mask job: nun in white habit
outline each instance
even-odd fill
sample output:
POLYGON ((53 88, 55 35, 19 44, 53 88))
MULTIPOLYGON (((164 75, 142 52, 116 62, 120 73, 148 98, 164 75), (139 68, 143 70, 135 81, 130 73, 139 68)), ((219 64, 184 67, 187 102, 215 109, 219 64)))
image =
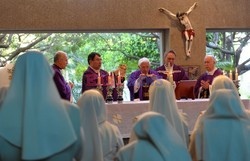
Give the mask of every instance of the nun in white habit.
MULTIPOLYGON (((217 90, 222 89, 228 89, 233 91, 231 92, 235 92, 238 96, 239 98, 239 94, 237 89, 235 85, 231 79, 224 75, 220 75, 215 78, 214 78, 211 89, 211 93, 212 93, 217 90)), ((205 110, 203 111, 201 111, 199 117, 197 118, 194 128, 195 129, 197 125, 198 127, 198 122, 199 122, 202 115, 204 114, 205 110)), ((250 111, 247 110, 247 111, 250 115, 250 111)), ((244 107, 243 104, 242 105, 242 107, 244 107)), ((239 102, 242 103, 241 101, 239 102)))
POLYGON ((84 146, 82 154, 82 161, 113 161, 114 158, 119 149, 123 146, 122 138, 118 129, 115 125, 113 125, 107 121, 106 107, 105 102, 102 95, 99 91, 92 89, 84 92, 77 104, 79 105, 80 109, 81 123, 81 127, 84 132, 84 146))
POLYGON ((74 146, 77 140, 77 136, 75 133, 73 125, 62 101, 61 100, 53 80, 53 71, 44 56, 38 52, 28 52, 18 57, 15 68, 12 80, 6 96, 0 110, 0 160, 3 161, 36 160, 51 161, 71 161, 76 151, 74 146))
POLYGON ((238 91, 235 85, 231 79, 224 75, 219 75, 221 76, 218 76, 214 79, 212 84, 211 93, 219 89, 229 89, 237 93, 238 93, 238 91))
POLYGON ((182 113, 178 110, 178 108, 173 87, 169 81, 162 79, 160 79, 155 81, 151 84, 149 91, 149 99, 150 101, 149 106, 149 110, 157 112, 163 114, 173 127, 187 145, 189 141, 188 136, 188 129, 187 124, 182 113))
POLYGON ((250 139, 250 120, 248 115, 245 110, 245 108, 240 99, 238 95, 234 90, 226 89, 213 90, 210 100, 208 108, 205 112, 200 118, 191 136, 191 140, 189 149, 193 159, 195 161, 203 160, 208 161, 250 161, 250 139))
POLYGON ((191 161, 191 158, 189 154, 185 144, 182 139, 164 116, 164 115, 154 112, 147 112, 139 116, 138 120, 135 124, 133 128, 133 132, 136 136, 137 139, 127 145, 120 150, 116 158, 116 161, 191 161))
MULTIPOLYGON (((214 80, 212 84, 211 93, 217 90, 222 89, 229 89, 236 93, 236 94, 239 98, 240 99, 239 93, 237 88, 236 87, 234 83, 231 79, 224 75, 219 75, 221 76, 217 76, 214 80)), ((248 114, 250 117, 250 110, 244 108, 248 114)), ((240 106, 244 107, 244 105, 242 101, 239 102, 243 105, 240 106)))

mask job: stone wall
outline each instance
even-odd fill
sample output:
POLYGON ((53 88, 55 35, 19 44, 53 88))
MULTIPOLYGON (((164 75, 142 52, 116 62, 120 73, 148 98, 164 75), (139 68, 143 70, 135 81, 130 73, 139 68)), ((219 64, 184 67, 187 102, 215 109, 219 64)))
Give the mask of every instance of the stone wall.
POLYGON ((205 53, 205 47, 206 41, 205 37, 206 29, 250 29, 250 0, 244 0, 198 0, 198 6, 189 16, 196 34, 193 44, 191 59, 185 60, 184 47, 184 42, 181 33, 182 28, 178 22, 162 14, 157 10, 160 6, 168 9, 175 13, 179 11, 186 11, 196 1, 190 0, 0 0, 0 30, 5 31, 91 31, 97 31, 104 30, 111 31, 137 29, 137 30, 154 29, 166 30, 168 34, 166 43, 167 49, 172 48, 178 53, 176 64, 187 65, 198 65, 202 66, 205 53))

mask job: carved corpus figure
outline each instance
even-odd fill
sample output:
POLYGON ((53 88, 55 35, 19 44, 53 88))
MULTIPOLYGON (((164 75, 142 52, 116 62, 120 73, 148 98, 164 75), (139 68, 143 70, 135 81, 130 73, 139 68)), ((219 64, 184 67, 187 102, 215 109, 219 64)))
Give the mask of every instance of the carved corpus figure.
POLYGON ((189 58, 191 56, 191 52, 192 42, 195 35, 195 33, 188 16, 193 10, 197 5, 197 2, 196 2, 187 10, 189 11, 183 12, 179 12, 175 14, 174 14, 170 11, 164 8, 159 8, 159 11, 165 14, 174 18, 177 18, 179 21, 184 27, 183 34, 185 37, 185 52, 187 57, 189 58))

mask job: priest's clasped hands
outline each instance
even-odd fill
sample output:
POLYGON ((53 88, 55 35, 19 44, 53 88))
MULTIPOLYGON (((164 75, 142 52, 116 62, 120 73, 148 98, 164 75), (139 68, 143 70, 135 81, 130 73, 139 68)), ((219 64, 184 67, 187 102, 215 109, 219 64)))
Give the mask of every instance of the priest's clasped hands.
POLYGON ((209 85, 209 80, 206 81, 202 80, 201 81, 201 87, 205 89, 208 89, 210 84, 209 85))
POLYGON ((142 73, 142 75, 141 73, 138 79, 140 81, 147 77, 151 78, 152 80, 156 80, 157 78, 158 77, 154 74, 146 74, 142 73))

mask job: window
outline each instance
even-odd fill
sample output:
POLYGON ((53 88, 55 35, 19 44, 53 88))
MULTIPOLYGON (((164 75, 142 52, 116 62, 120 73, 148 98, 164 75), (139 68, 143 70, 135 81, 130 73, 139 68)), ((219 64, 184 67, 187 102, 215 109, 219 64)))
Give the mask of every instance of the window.
POLYGON ((215 56, 217 60, 217 66, 223 70, 229 72, 230 70, 233 71, 237 68, 238 72, 240 76, 239 78, 240 80, 240 93, 243 99, 244 98, 250 98, 250 92, 246 89, 250 89, 250 85, 248 81, 250 77, 250 42, 250 31, 236 30, 208 30, 206 36, 207 41, 206 50, 207 54, 211 54, 215 56))
MULTIPOLYGON (((160 60, 163 50, 162 39, 163 31, 132 31, 130 32, 105 32, 92 33, 88 32, 84 33, 77 32, 79 33, 0 33, 0 66, 4 66, 7 62, 11 62, 15 61, 18 55, 30 49, 37 49, 43 52, 51 64, 53 63, 53 57, 57 50, 65 51, 68 55, 69 63, 64 74, 66 79, 73 82, 75 86, 73 93, 75 100, 78 100, 81 92, 81 87, 82 75, 88 66, 87 57, 89 53, 94 51, 101 54, 103 60, 102 69, 109 71, 115 70, 119 64, 127 64, 127 75, 138 68, 137 64, 139 59, 143 57, 148 57, 152 63, 152 69, 160 65, 160 60)), ((124 97, 128 98, 125 93, 124 97)))

